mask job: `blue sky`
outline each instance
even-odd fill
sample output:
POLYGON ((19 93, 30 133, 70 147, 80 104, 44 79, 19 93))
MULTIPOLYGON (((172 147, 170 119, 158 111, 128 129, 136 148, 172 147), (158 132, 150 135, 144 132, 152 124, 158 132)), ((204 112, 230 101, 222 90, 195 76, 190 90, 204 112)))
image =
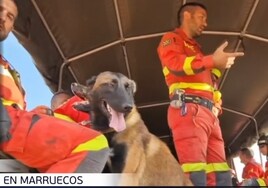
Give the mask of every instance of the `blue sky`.
POLYGON ((20 44, 14 35, 11 33, 8 37, 3 43, 3 49, 2 47, 4 57, 11 63, 20 74, 21 80, 22 80, 22 84, 26 92, 26 95, 27 109, 30 110, 39 105, 45 105, 50 106, 50 100, 52 96, 52 93, 46 84, 40 73, 38 71, 34 64, 33 60, 29 54, 20 44))

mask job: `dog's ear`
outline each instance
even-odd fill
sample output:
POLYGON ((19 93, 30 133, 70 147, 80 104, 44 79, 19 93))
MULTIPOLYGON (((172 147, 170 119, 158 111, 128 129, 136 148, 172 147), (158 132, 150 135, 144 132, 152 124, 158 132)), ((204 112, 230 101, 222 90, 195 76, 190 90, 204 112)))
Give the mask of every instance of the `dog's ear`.
POLYGON ((92 76, 91 78, 86 81, 86 84, 87 86, 92 88, 96 81, 97 77, 98 76, 92 76))
POLYGON ((136 84, 134 80, 129 80, 130 82, 130 86, 133 94, 135 94, 137 90, 137 88, 136 84))
POLYGON ((89 88, 86 86, 76 83, 72 83, 71 85, 71 89, 74 95, 78 96, 79 97, 84 100, 87 100, 87 96, 89 92, 89 88))
POLYGON ((87 80, 86 83, 86 85, 89 93, 91 91, 96 81, 97 77, 98 76, 93 76, 87 80))

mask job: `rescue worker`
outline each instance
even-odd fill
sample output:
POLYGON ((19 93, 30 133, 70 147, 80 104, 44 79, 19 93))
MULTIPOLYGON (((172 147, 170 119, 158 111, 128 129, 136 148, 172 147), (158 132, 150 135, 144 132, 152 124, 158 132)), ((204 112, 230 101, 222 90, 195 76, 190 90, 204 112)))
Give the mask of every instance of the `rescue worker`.
POLYGON ((51 99, 51 106, 50 106, 52 111, 53 111, 58 108, 58 107, 62 105, 72 97, 72 95, 65 91, 59 91, 55 93, 54 94, 51 99))
MULTIPOLYGON (((266 159, 268 159, 268 139, 268 135, 262 135, 258 140, 258 144, 260 151, 262 155, 266 156, 266 159)), ((266 162, 265 168, 266 166, 265 173, 265 177, 268 178, 268 160, 266 162)))
POLYGON ((172 31, 165 34, 160 41, 157 51, 162 65, 162 69, 166 83, 169 89, 169 94, 171 101, 168 111, 168 123, 173 135, 174 143, 179 160, 186 175, 188 175, 195 186, 204 186, 208 185, 213 186, 226 186, 231 185, 231 178, 230 169, 226 161, 224 144, 217 114, 213 114, 216 103, 219 107, 221 103, 221 95, 217 88, 217 84, 212 81, 214 76, 219 78, 221 75, 220 69, 230 68, 234 62, 235 57, 245 55, 241 52, 229 53, 223 52, 228 43, 226 42, 216 49, 212 55, 203 55, 200 45, 196 42, 194 38, 200 36, 207 25, 207 10, 205 6, 199 3, 193 2, 184 4, 179 10, 178 17, 179 27, 172 31))
POLYGON ((262 135, 258 140, 258 144, 260 151, 262 155, 266 156, 265 170, 264 175, 263 181, 258 180, 258 184, 261 186, 268 186, 268 135, 262 135))
POLYGON ((261 164, 257 163, 254 159, 254 155, 253 151, 249 148, 241 148, 239 152, 239 157, 241 161, 245 166, 243 169, 242 176, 243 179, 257 178, 261 178, 264 176, 264 172, 262 168, 261 164))
MULTIPOLYGON (((38 108, 32 111, 26 111, 26 106, 24 92, 20 82, 18 73, 12 67, 9 62, 0 56, 0 115, 0 150, 11 156, 30 167, 38 169, 39 172, 58 173, 69 173, 73 172, 86 173, 101 173, 108 158, 109 149, 107 141, 105 137, 97 131, 87 128, 43 114, 46 108, 38 108)), ((0 0, 0 41, 2 42, 8 35, 12 31, 15 20, 18 14, 17 6, 13 0, 0 0)))
POLYGON ((266 156, 266 160, 265 167, 264 177, 260 178, 253 178, 244 180, 241 185, 244 186, 264 187, 267 187, 268 185, 268 152, 268 135, 262 135, 258 140, 258 144, 260 151, 262 155, 266 156))
POLYGON ((55 93, 51 99, 51 110, 53 111, 53 115, 58 118, 66 120, 72 122, 76 122, 83 126, 90 127, 90 117, 88 111, 87 113, 85 112, 76 110, 74 106, 77 104, 82 103, 87 101, 84 101, 79 97, 75 95, 76 96, 73 96, 69 93, 65 91, 59 91, 55 93))

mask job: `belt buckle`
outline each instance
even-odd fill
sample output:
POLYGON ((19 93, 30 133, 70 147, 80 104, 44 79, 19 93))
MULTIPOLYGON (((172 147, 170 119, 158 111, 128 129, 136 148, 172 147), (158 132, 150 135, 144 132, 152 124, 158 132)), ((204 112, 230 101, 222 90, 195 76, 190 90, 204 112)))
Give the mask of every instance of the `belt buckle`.
POLYGON ((180 108, 184 105, 185 101, 184 97, 185 91, 181 89, 176 89, 174 92, 174 94, 171 100, 170 105, 175 108, 180 108))
POLYGON ((201 104, 202 99, 201 98, 197 96, 197 97, 194 98, 194 103, 201 104))

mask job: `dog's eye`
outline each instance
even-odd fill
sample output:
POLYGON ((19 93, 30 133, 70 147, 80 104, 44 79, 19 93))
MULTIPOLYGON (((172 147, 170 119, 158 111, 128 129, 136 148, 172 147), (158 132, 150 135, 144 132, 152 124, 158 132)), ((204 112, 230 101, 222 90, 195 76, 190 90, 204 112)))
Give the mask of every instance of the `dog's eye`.
POLYGON ((110 80, 112 81, 105 84, 107 85, 114 88, 114 86, 115 88, 117 84, 117 80, 113 79, 115 80, 110 80))
POLYGON ((112 87, 116 87, 116 86, 118 83, 119 82, 115 79, 113 79, 110 83, 110 84, 112 87))
POLYGON ((106 84, 111 87, 115 87, 115 84, 111 82, 106 84))
POLYGON ((115 86, 118 82, 116 79, 113 79, 112 82, 115 86))
POLYGON ((128 89, 130 86, 130 84, 128 83, 126 83, 124 84, 126 89, 128 89))

